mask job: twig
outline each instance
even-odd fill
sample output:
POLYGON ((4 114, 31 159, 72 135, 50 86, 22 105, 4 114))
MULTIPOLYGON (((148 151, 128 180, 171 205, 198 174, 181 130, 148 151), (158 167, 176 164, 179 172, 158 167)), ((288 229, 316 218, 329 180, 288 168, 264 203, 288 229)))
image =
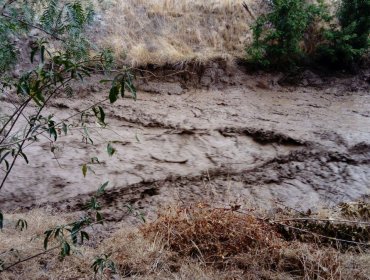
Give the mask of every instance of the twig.
POLYGON ((204 263, 206 263, 205 259, 200 249, 197 245, 192 239, 191 242, 192 242, 194 246, 197 250, 198 251, 203 262, 204 263))
POLYGON ((41 27, 30 23, 25 21, 21 19, 15 18, 3 12, 2 11, 1 16, 2 16, 19 22, 28 26, 39 30, 55 39, 61 41, 65 41, 53 33, 49 32, 41 27))
POLYGON ((242 2, 244 3, 242 4, 245 9, 252 18, 254 20, 256 20, 255 16, 253 15, 251 11, 246 2, 242 2))
MULTIPOLYGON (((102 103, 108 100, 108 98, 105 99, 95 103, 89 107, 83 110, 64 119, 58 123, 54 125, 49 127, 48 129, 57 127, 70 119, 80 114, 89 110, 97 105, 102 103)), ((0 148, 6 147, 17 144, 23 141, 28 139, 30 137, 25 137, 25 138, 9 143, 4 144, 0 145, 0 148)), ((48 130, 44 130, 39 132, 32 136, 37 136, 47 131, 48 130)))
POLYGON ((6 8, 7 6, 12 4, 14 2, 18 0, 8 0, 7 3, 6 1, 2 7, 1 12, 2 14, 3 12, 6 8))
POLYGON ((18 109, 17 107, 15 111, 12 115, 2 127, 0 131, 0 135, 1 135, 7 126, 12 120, 16 115, 16 118, 8 132, 5 134, 3 138, 0 142, 0 145, 4 141, 11 131, 14 125, 18 119, 20 115, 25 108, 31 100, 33 98, 28 98, 18 109))
MULTIPOLYGON (((31 125, 26 134, 26 137, 21 141, 19 142, 21 143, 16 154, 15 155, 11 164, 7 172, 1 182, 0 186, 0 190, 2 189, 16 161, 16 160, 21 152, 24 145, 32 131, 33 127, 32 125, 31 125)), ((37 119, 40 115, 42 111, 48 102, 55 93, 63 86, 64 86, 64 83, 62 83, 62 84, 55 88, 53 92, 51 92, 47 99, 45 101, 42 105, 37 112, 35 119, 37 119)), ((67 82, 71 80, 73 78, 70 78, 67 82)))
MULTIPOLYGON (((59 245, 43 251, 34 255, 28 257, 24 259, 18 261, 12 264, 0 271, 0 273, 5 271, 19 264, 27 261, 38 257, 61 247, 59 245)), ((94 224, 98 224, 106 220, 104 219, 100 220, 90 224, 89 224, 82 228, 74 231, 69 234, 70 237, 75 234, 79 232, 81 230, 90 226, 93 226, 94 224)), ((0 254, 1 255, 2 255, 10 251, 7 251, 0 254)), ((67 224, 70 225, 72 224, 67 224)))
POLYGON ((8 270, 13 267, 19 264, 27 261, 33 259, 50 252, 54 250, 59 248, 61 246, 56 246, 44 251, 43 251, 37 254, 26 258, 12 264, 4 268, 0 273, 4 271, 8 270))

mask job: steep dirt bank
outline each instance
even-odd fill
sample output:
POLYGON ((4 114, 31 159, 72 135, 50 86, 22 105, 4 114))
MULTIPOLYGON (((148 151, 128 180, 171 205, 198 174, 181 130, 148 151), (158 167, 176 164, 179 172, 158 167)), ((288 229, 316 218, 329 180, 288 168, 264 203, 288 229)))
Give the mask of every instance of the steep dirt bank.
MULTIPOLYGON (((106 200, 108 208, 113 218, 121 218, 123 206, 130 202, 147 210, 170 202, 187 202, 201 200, 211 200, 217 203, 247 203, 268 207, 278 201, 290 206, 303 209, 359 199, 370 194, 370 95, 366 76, 335 79, 323 79, 308 73, 299 86, 281 86, 278 82, 279 77, 271 75, 247 75, 240 69, 235 69, 225 76, 225 70, 210 67, 203 70, 194 87, 186 78, 142 79, 137 82, 140 89, 137 102, 127 98, 119 101, 115 106, 106 106, 109 130, 89 130, 94 140, 94 146, 81 143, 82 136, 77 128, 67 136, 63 136, 57 144, 56 161, 46 141, 29 147, 27 151, 31 162, 28 166, 20 162, 0 195, 0 205, 5 208, 26 207, 39 204, 52 203, 57 206, 74 208, 103 182, 109 180, 110 186, 106 200), (84 179, 80 167, 96 155, 102 164, 92 166, 95 174, 89 171, 84 179), (118 153, 111 158, 106 155, 106 143, 105 139, 113 140, 118 153)), ((82 90, 75 99, 59 98, 49 111, 62 118, 76 112, 105 97, 106 92, 94 86, 90 92, 90 84, 80 85, 82 90)))

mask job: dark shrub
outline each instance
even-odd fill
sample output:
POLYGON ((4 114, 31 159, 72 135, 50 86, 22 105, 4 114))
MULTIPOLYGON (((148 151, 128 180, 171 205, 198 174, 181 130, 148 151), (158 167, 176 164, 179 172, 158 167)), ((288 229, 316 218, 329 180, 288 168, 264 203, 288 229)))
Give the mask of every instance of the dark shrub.
POLYGON ((272 7, 270 12, 259 17, 253 27, 253 42, 251 46, 247 48, 248 60, 252 63, 264 67, 268 67, 282 69, 292 69, 304 59, 305 54, 301 45, 305 34, 316 17, 323 14, 324 8, 323 4, 318 5, 310 4, 305 0, 272 0, 272 7))
POLYGON ((330 29, 323 31, 327 42, 321 45, 318 50, 318 56, 321 62, 328 63, 333 66, 343 68, 352 66, 359 63, 362 57, 368 52, 370 43, 369 39, 370 31, 370 0, 343 0, 338 10, 337 15, 339 25, 332 25, 330 29))

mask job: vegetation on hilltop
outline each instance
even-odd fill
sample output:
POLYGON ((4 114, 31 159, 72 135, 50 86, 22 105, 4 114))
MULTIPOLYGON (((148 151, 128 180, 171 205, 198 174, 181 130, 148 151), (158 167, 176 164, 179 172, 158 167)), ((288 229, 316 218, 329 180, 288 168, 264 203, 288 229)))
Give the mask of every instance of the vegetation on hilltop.
POLYGON ((253 27, 253 43, 247 49, 248 60, 252 63, 264 67, 287 70, 291 70, 297 67, 304 67, 313 63, 332 66, 339 68, 345 68, 352 67, 360 62, 368 52, 369 48, 370 22, 370 0, 364 0, 353 1, 342 0, 335 15, 330 15, 328 8, 321 0, 315 3, 304 0, 273 0, 269 12, 260 16, 253 27))

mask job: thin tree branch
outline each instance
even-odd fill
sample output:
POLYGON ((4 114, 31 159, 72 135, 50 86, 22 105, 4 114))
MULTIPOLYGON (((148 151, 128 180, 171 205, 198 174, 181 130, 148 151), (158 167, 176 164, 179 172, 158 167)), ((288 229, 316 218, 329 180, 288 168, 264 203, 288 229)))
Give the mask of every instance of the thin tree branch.
POLYGON ((3 12, 2 11, 1 16, 2 16, 9 19, 17 21, 28 26, 39 30, 55 39, 59 41, 64 41, 64 40, 53 33, 50 32, 41 27, 30 23, 18 18, 15 18, 3 12))
MULTIPOLYGON (((1 127, 0 134, 1 135, 4 131, 7 126, 11 121, 17 114, 20 110, 22 112, 25 106, 30 102, 31 98, 30 98, 26 100, 20 107, 16 109, 14 113, 10 117, 5 124, 1 127)), ((0 145, 3 142, 7 135, 0 141, 0 145)), ((11 131, 11 130, 12 129, 8 130, 11 131)), ((17 119, 19 116, 18 114, 18 116, 17 119)))
MULTIPOLYGON (((26 137, 20 142, 18 143, 21 143, 16 154, 15 155, 11 164, 0 185, 0 190, 2 189, 16 161, 16 160, 21 152, 23 147, 29 136, 29 135, 32 131, 33 125, 31 125, 27 133, 26 132, 26 137)), ((36 115, 36 119, 37 119, 48 102, 55 93, 63 86, 64 86, 64 83, 62 83, 56 88, 54 90, 48 97, 42 105, 38 111, 36 115)))
MULTIPOLYGON (((54 125, 49 127, 49 129, 52 128, 54 128, 62 124, 72 118, 80 114, 89 110, 99 104, 103 103, 108 100, 110 99, 108 98, 105 99, 97 102, 85 109, 64 119, 58 123, 54 125)), ((8 147, 16 144, 20 143, 25 140, 28 140, 29 137, 28 136, 24 138, 13 142, 0 145, 0 148, 8 147)), ((32 136, 37 136, 47 131, 48 130, 43 130, 32 136)))
POLYGON ((53 247, 45 251, 43 251, 39 253, 26 258, 12 264, 4 268, 0 273, 4 271, 8 270, 13 267, 19 264, 30 260, 38 257, 45 254, 50 252, 56 249, 60 248, 59 244, 58 246, 53 247))
MULTIPOLYGON (((60 248, 60 245, 59 245, 43 251, 34 255, 28 257, 24 259, 18 261, 6 267, 2 270, 1 269, 0 273, 10 269, 11 268, 19 264, 27 261, 38 257, 42 255, 46 254, 56 249, 60 248)), ((102 219, 102 220, 91 223, 79 229, 74 231, 69 234, 69 237, 71 237, 75 234, 84 229, 90 226, 92 226, 96 224, 100 224, 102 222, 106 220, 107 219, 102 219)), ((67 226, 71 226, 73 223, 69 224, 65 225, 67 226)), ((8 251, 1 254, 2 255, 5 253, 10 252, 8 251)))

